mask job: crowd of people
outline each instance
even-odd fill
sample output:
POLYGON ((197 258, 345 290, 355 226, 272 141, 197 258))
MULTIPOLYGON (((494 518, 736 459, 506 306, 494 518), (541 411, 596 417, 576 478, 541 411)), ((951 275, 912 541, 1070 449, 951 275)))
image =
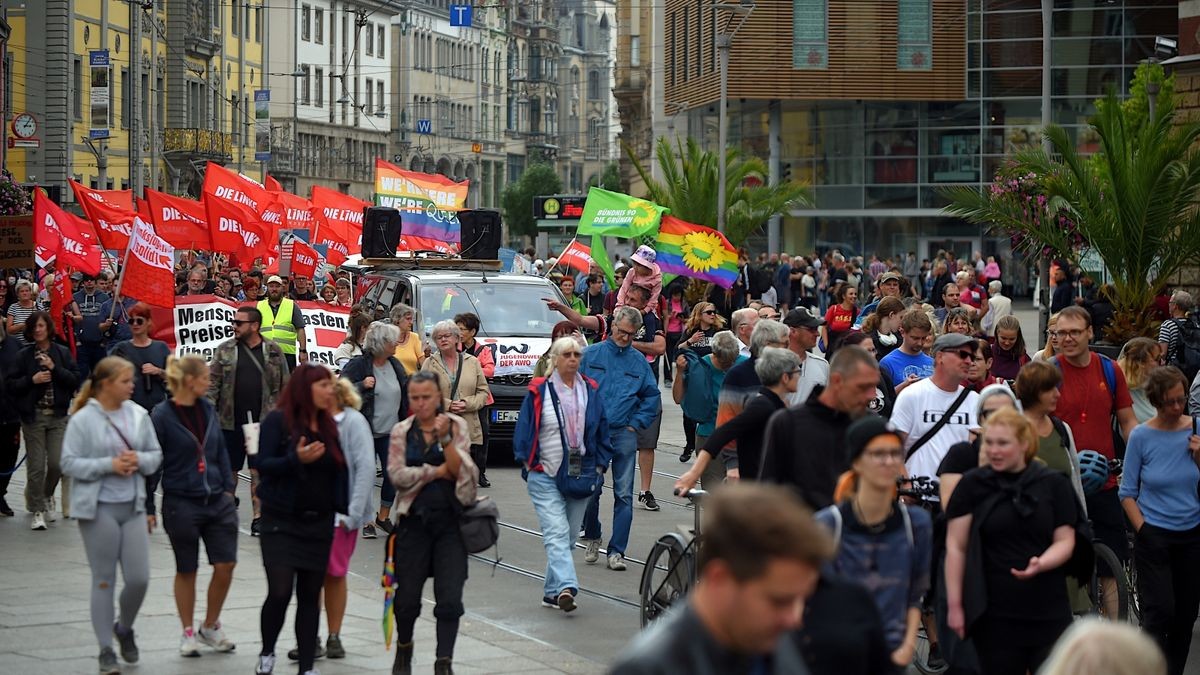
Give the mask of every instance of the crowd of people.
MULTIPOLYGON (((582 537, 584 563, 624 572, 635 507, 657 512, 653 470, 663 419, 663 383, 682 410, 685 472, 670 488, 709 491, 699 587, 619 657, 614 673, 727 672, 901 673, 913 662, 920 633, 928 641, 928 664, 958 673, 1069 673, 1084 630, 1069 630, 1074 616, 1094 610, 1113 617, 1116 604, 1091 608, 1092 538, 1127 560, 1134 545, 1144 629, 1157 648, 1132 650, 1155 672, 1183 673, 1200 598, 1191 570, 1200 562, 1200 440, 1188 394, 1197 388, 1182 371, 1191 296, 1175 292, 1159 340, 1132 340, 1117 360, 1093 350, 1095 313, 1083 302, 1069 301, 1053 315, 1045 348, 1031 355, 996 260, 848 260, 840 254, 769 258, 754 266, 746 253, 733 289, 664 278, 645 245, 619 266, 612 286, 601 272, 549 271, 561 294, 543 301, 562 315, 523 401, 511 445, 543 537, 546 565, 541 603, 568 614, 580 608, 574 545, 582 537), (898 487, 919 477, 940 479, 937 491, 899 499, 898 487), (608 481, 614 506, 605 542, 600 505, 608 481)), ((210 359, 174 356, 154 335, 150 308, 121 298, 107 277, 83 278, 69 307, 74 347, 66 347, 28 279, 14 282, 1 349, 0 462, 11 470, 23 437, 27 455, 25 505, 35 532, 62 516, 78 519, 92 578, 91 611, 102 675, 139 660, 134 624, 149 582, 148 532, 162 524, 175 554, 181 657, 236 650, 219 619, 237 564, 238 471, 250 469, 251 535, 259 538, 267 580, 256 674, 272 673, 288 605, 295 599, 296 646, 288 655, 306 675, 319 657, 341 658, 349 563, 359 541, 386 535, 387 559, 394 562, 395 674, 411 673, 424 581, 434 579, 435 673, 451 673, 469 566, 458 517, 487 486, 489 381, 496 369, 474 313, 435 323, 423 344, 415 308, 398 303, 385 318, 353 306, 334 368, 308 362, 299 300, 350 303, 350 279, 334 274, 315 295, 308 279, 244 274, 197 265, 182 272, 181 294, 215 294, 237 302, 231 336, 210 359), (203 620, 194 617, 200 542, 213 569, 203 620), (319 639, 322 597, 328 637, 319 639)), ((1114 601, 1117 572, 1100 566, 1104 602, 1114 601)))

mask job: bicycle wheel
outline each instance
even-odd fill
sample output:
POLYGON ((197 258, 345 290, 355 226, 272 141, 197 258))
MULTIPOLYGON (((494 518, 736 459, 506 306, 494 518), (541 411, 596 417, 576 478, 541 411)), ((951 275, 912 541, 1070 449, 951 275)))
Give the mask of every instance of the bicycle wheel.
POLYGON ((930 644, 924 627, 923 626, 918 629, 916 645, 914 651, 912 666, 918 671, 925 675, 939 675, 949 669, 947 665, 943 659, 938 667, 933 667, 929 665, 929 652, 930 644))
POLYGON ((686 595, 694 579, 695 569, 694 553, 690 544, 680 534, 670 533, 661 536, 656 542, 646 560, 639 586, 641 623, 644 627, 657 618, 671 606, 677 599, 686 595))
POLYGON ((1104 590, 1103 586, 1099 581, 1098 573, 1094 572, 1092 581, 1089 585, 1089 594, 1093 603, 1093 612, 1109 620, 1130 621, 1130 581, 1125 571, 1125 567, 1110 548, 1102 543, 1094 542, 1096 569, 1102 560, 1115 575, 1116 583, 1117 617, 1104 616, 1101 610, 1105 603, 1104 590))

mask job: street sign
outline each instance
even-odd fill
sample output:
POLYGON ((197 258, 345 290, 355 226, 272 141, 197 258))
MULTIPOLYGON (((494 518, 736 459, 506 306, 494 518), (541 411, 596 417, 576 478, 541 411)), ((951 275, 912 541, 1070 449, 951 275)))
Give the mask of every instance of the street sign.
POLYGON ((101 139, 110 137, 111 117, 111 87, 110 58, 108 49, 89 50, 90 78, 89 100, 90 104, 90 116, 89 139, 101 139))
POLYGON ((449 8, 450 20, 451 27, 470 27, 472 24, 472 5, 451 4, 449 8))
POLYGON ((417 119, 415 129, 418 134, 432 134, 432 125, 430 119, 417 119))
POLYGON ((393 163, 398 165, 402 163, 403 163, 403 155, 399 154, 395 154, 393 157, 393 163))
POLYGON ((255 161, 262 162, 271 161, 271 129, 269 104, 270 100, 270 90, 261 89, 254 92, 255 113, 255 161))
POLYGON ((102 49, 98 50, 93 50, 89 51, 89 65, 95 67, 101 66, 108 67, 110 64, 110 54, 108 49, 102 49))

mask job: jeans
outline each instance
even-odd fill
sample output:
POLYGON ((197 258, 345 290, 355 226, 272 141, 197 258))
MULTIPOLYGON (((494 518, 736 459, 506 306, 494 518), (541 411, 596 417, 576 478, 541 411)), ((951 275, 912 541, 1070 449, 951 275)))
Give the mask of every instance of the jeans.
POLYGON ((395 495, 395 488, 387 471, 390 440, 390 435, 387 434, 374 437, 374 448, 383 472, 383 477, 381 489, 381 498, 380 505, 390 509, 394 501, 395 495))
POLYGON ((87 378, 95 367, 97 363, 108 355, 104 344, 98 342, 94 343, 80 342, 76 344, 77 360, 81 378, 87 378))
MULTIPOLYGON (((637 455, 637 433, 628 428, 612 428, 610 432, 614 452, 610 467, 614 490, 613 532, 607 548, 609 554, 618 553, 624 555, 628 543, 632 520, 632 496, 637 455)), ((584 539, 599 539, 603 536, 598 514, 600 498, 602 490, 598 490, 588 504, 584 519, 584 539)))
MULTIPOLYGON (((49 501, 62 478, 61 461, 62 445, 68 419, 65 415, 61 417, 38 410, 35 414, 34 422, 22 424, 22 431, 25 437, 27 458, 26 463, 26 487, 25 494, 26 508, 30 513, 48 511, 49 501)), ((63 509, 69 508, 64 494, 63 509)))
POLYGON ((1200 580, 1195 576, 1200 565, 1200 527, 1182 531, 1173 531, 1144 524, 1135 536, 1137 579, 1143 615, 1143 629, 1155 639, 1167 657, 1168 671, 1171 675, 1182 674, 1188 659, 1194 625, 1200 605, 1200 580))
POLYGON ((527 488, 542 531, 547 560, 544 588, 544 597, 555 597, 565 589, 577 591, 579 587, 573 560, 574 543, 586 510, 590 502, 589 498, 567 498, 558 490, 554 477, 538 471, 528 473, 527 488))

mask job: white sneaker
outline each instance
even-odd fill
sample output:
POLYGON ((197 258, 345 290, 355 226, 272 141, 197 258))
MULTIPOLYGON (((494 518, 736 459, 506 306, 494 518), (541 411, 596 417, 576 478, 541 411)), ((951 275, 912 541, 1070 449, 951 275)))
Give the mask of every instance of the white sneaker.
POLYGON ((30 529, 35 531, 48 529, 47 528, 43 512, 34 512, 30 528, 30 529))
POLYGON ((611 553, 607 559, 607 568, 614 571, 623 571, 627 569, 623 555, 619 553, 611 553))
POLYGON ((259 655, 255 671, 255 675, 272 675, 276 659, 275 655, 273 654, 259 655))
POLYGON ((585 553, 585 562, 588 564, 594 564, 599 560, 600 540, 596 539, 591 540, 587 540, 587 545, 585 553))
POLYGON ((48 507, 46 512, 44 512, 44 516, 47 522, 55 522, 59 519, 56 514, 57 508, 56 500, 53 496, 48 499, 48 507))
POLYGON ((179 652, 182 657, 197 657, 201 656, 195 633, 191 628, 182 633, 180 643, 179 652))
POLYGON ((223 631, 219 622, 211 628, 206 627, 202 625, 198 631, 198 638, 200 642, 210 647, 219 652, 226 653, 234 651, 237 647, 234 643, 227 639, 223 631))

